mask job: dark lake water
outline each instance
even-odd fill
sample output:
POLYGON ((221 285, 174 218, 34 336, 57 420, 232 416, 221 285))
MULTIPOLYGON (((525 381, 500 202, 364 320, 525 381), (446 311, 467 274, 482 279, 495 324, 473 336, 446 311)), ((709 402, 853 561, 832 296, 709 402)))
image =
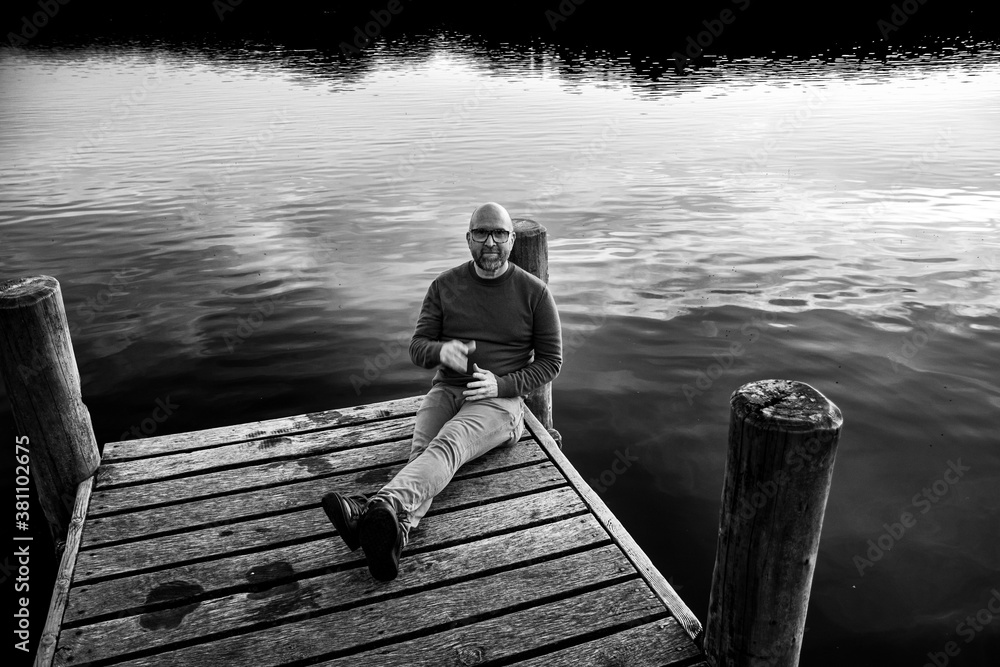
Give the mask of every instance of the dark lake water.
MULTIPOLYGON (((554 385, 555 421, 567 454, 586 479, 597 480, 625 450, 637 460, 600 494, 704 623, 716 544, 730 394, 744 382, 781 377, 810 383, 842 408, 844 424, 813 585, 802 665, 921 665, 952 640, 961 648, 955 665, 995 665, 1000 651, 1000 618, 981 614, 1000 585, 1000 67, 996 48, 901 54, 884 62, 831 59, 722 61, 684 76, 641 77, 626 57, 539 49, 487 48, 462 35, 440 34, 397 44, 378 44, 358 63, 310 50, 144 43, 0 52, 0 279, 43 273, 60 279, 87 401, 100 443, 140 434, 160 399, 177 405, 156 435, 392 399, 425 392, 431 378, 395 347, 409 338, 426 287, 436 274, 468 259, 463 232, 474 205, 492 199, 549 229, 551 282, 564 327, 565 365, 554 385), (917 522, 896 540, 881 537, 907 511, 917 522), (858 565, 879 538, 893 547, 868 565, 858 565), (369 384, 352 382, 378 361, 369 384), (742 355, 726 356, 732 342, 743 343, 742 355)), ((5 393, 0 395, 0 422, 7 443, 14 432, 5 393)))

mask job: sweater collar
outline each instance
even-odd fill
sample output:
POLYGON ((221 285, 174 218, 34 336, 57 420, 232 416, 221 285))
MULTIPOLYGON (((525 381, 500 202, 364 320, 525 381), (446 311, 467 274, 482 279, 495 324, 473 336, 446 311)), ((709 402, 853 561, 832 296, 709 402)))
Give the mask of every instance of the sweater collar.
POLYGON ((490 279, 480 277, 475 270, 474 260, 470 260, 467 264, 467 270, 470 277, 477 283, 485 285, 498 285, 507 282, 513 275, 516 269, 514 264, 508 260, 508 267, 504 274, 498 277, 490 279))

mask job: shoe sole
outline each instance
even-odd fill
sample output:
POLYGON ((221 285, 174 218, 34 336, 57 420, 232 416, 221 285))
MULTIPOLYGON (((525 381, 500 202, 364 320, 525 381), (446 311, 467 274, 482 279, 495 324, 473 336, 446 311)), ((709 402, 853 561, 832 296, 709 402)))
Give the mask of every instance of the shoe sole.
POLYGON ((361 545, 357 536, 349 536, 347 528, 348 522, 348 518, 344 513, 344 509, 342 504, 336 497, 330 496, 325 496, 322 500, 322 506, 325 513, 328 518, 335 527, 349 549, 352 552, 358 549, 361 545))
POLYGON ((398 525, 396 517, 388 508, 376 507, 370 509, 366 512, 359 528, 361 546, 364 550, 370 573, 378 581, 390 581, 396 578, 398 574, 398 564, 393 557, 398 533, 398 525))

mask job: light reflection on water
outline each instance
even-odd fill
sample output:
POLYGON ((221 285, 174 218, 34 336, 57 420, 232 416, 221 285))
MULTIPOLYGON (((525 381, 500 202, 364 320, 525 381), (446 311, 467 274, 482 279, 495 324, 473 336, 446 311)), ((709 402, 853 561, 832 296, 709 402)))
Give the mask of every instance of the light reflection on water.
MULTIPOLYGON (((462 231, 472 207, 486 199, 502 201, 515 216, 536 218, 550 230, 551 278, 567 340, 566 366, 555 388, 556 421, 583 476, 599 476, 618 448, 630 446, 641 462, 603 496, 703 620, 715 543, 729 394, 743 382, 773 376, 808 381, 839 403, 846 421, 816 576, 804 664, 860 664, 860 655, 922 658, 928 633, 945 638, 998 579, 998 358, 1000 71, 994 51, 927 60, 727 62, 690 76, 643 80, 612 56, 573 60, 563 54, 486 51, 466 40, 440 38, 404 48, 379 47, 365 63, 342 64, 317 52, 156 48, 59 50, 1 57, 0 147, 9 158, 0 175, 0 259, 5 277, 47 272, 61 280, 87 397, 101 441, 113 440, 168 392, 183 406, 164 428, 180 431, 415 394, 430 380, 401 355, 359 394, 349 382, 381 344, 407 335, 430 278, 467 257, 462 231), (851 560, 958 456, 974 469, 882 562, 860 577, 851 560), (682 388, 695 387, 735 340, 747 350, 689 401, 682 388), (237 328, 263 303, 275 306, 247 338, 237 328), (748 326, 766 313, 773 322, 748 326)), ((996 645, 996 634, 965 650, 968 660, 996 645)))

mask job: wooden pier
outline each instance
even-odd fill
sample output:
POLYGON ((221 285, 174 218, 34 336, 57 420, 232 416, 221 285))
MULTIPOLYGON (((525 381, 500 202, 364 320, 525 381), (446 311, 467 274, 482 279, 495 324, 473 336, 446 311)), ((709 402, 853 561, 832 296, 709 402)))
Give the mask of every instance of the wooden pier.
MULTIPOLYGON (((102 460, 84 403, 59 282, 48 275, 0 282, 0 363, 18 430, 18 452, 29 442, 31 475, 54 539, 65 547, 35 666, 127 665, 444 666, 448 665, 753 667, 764 662, 775 667, 797 667, 822 526, 843 418, 838 406, 809 384, 779 378, 743 384, 730 398, 729 439, 714 573, 704 636, 700 624, 590 487, 583 481, 552 439, 550 385, 527 396, 526 437, 467 464, 436 500, 404 551, 398 580, 380 584, 370 577, 361 552, 350 553, 320 509, 320 498, 330 491, 373 493, 406 463, 419 397, 105 446, 102 460)), ((522 251, 520 261, 539 277, 547 277, 544 229, 530 221, 515 221, 515 229, 540 252, 522 251)))
POLYGON ((362 551, 349 552, 320 508, 320 496, 330 491, 373 493, 406 463, 419 397, 293 417, 106 445, 97 475, 80 484, 63 562, 36 665, 80 666, 225 665, 306 665, 384 667, 507 665, 542 667, 600 665, 708 667, 694 638, 702 632, 699 622, 563 454, 539 421, 528 412, 524 437, 516 445, 499 448, 464 466, 436 500, 404 551, 397 580, 381 584, 370 577, 362 551))

